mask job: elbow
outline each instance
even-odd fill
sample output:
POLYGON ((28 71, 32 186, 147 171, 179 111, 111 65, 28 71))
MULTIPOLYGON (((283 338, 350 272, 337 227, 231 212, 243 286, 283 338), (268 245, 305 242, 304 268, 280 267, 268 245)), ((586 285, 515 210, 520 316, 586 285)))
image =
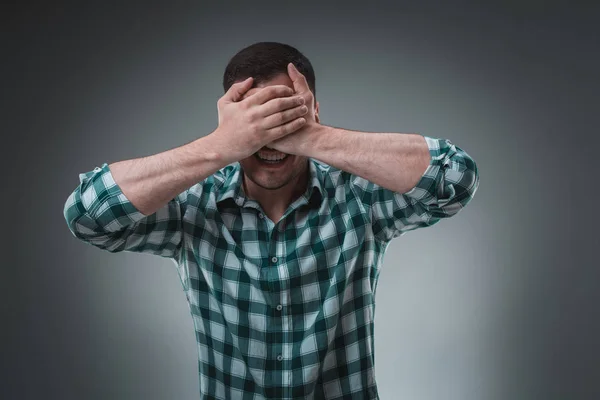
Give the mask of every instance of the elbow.
POLYGON ((88 242, 93 240, 97 240, 101 237, 105 236, 105 233, 93 218, 89 214, 79 199, 80 199, 80 193, 76 190, 74 190, 66 201, 63 207, 63 217, 70 232, 78 239, 88 242))
POLYGON ((468 205, 472 201, 479 186, 479 174, 476 162, 464 152, 461 159, 458 164, 460 168, 456 169, 447 169, 443 176, 438 188, 437 203, 435 209, 431 210, 436 218, 447 218, 455 215, 468 205))
POLYGON ((464 200, 464 205, 470 202, 473 198, 479 186, 479 173, 477 165, 474 159, 467 155, 465 156, 464 161, 466 167, 464 171, 464 177, 461 181, 461 190, 463 194, 464 200))
POLYGON ((78 195, 77 190, 70 194, 68 198, 65 202, 63 206, 63 217, 66 223, 68 228, 74 236, 78 237, 77 225, 76 222, 85 212, 85 210, 80 210, 78 206, 79 202, 75 201, 78 195))

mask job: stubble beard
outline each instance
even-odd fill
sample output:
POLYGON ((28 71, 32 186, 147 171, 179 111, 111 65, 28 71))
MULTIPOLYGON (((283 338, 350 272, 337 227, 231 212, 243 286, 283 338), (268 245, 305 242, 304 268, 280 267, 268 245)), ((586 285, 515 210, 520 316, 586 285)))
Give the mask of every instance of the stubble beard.
POLYGON ((248 178, 256 185, 264 189, 269 190, 276 190, 281 188, 290 183, 295 177, 296 176, 292 174, 288 179, 285 179, 282 183, 278 184, 275 181, 275 185, 263 184, 257 179, 254 179, 254 177, 249 175, 248 178))

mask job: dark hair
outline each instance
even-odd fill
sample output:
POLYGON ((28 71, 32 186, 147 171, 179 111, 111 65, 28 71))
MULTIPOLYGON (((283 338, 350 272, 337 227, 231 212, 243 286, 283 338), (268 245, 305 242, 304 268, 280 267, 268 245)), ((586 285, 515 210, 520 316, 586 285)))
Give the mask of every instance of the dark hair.
POLYGON ((287 74, 287 65, 291 62, 306 78, 309 87, 316 98, 315 77, 313 68, 309 60, 299 51, 295 48, 286 44, 275 42, 258 42, 242 49, 235 55, 230 60, 226 67, 223 78, 223 88, 226 93, 234 83, 244 80, 249 77, 253 77, 253 87, 260 83, 267 81, 282 73, 287 74))

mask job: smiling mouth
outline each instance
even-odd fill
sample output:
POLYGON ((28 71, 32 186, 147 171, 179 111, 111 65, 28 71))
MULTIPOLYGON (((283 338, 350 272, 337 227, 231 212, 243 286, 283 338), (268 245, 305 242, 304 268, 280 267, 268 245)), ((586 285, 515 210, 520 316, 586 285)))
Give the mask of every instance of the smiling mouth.
POLYGON ((289 154, 266 147, 264 147, 255 152, 255 153, 261 160, 270 161, 277 161, 285 158, 290 155, 289 154))
POLYGON ((255 158, 263 165, 273 166, 278 165, 284 164, 287 159, 289 158, 289 154, 286 154, 281 158, 267 155, 266 157, 261 157, 258 152, 254 154, 255 158))

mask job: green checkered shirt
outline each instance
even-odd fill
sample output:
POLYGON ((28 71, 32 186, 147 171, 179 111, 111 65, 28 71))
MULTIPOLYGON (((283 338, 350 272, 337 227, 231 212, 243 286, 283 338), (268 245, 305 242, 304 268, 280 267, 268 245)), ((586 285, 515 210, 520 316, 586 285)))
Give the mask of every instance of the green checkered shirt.
POLYGON ((304 194, 291 204, 279 222, 271 221, 257 202, 246 197, 242 185, 243 170, 237 162, 227 166, 181 193, 152 215, 144 216, 126 197, 115 182, 107 163, 79 176, 80 183, 64 204, 64 216, 72 234, 87 243, 110 252, 128 251, 149 253, 172 259, 176 265, 189 305, 196 333, 199 361, 200 399, 379 399, 375 376, 374 342, 375 292, 384 254, 390 240, 417 228, 430 226, 459 212, 473 197, 479 182, 476 164, 467 153, 447 140, 425 137, 430 150, 430 163, 417 185, 405 194, 393 192, 357 176, 309 158, 309 184, 304 194))

